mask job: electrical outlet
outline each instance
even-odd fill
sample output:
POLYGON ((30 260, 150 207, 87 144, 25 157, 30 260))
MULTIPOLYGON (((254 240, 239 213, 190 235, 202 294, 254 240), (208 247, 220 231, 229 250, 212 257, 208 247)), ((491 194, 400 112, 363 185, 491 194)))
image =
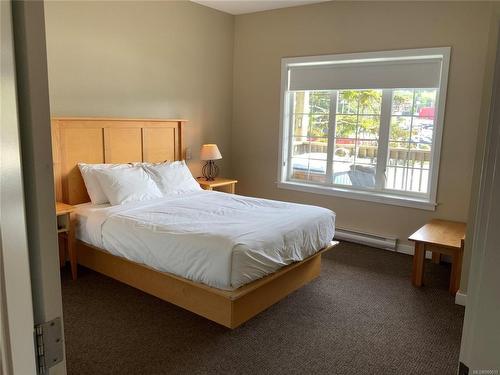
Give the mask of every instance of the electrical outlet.
POLYGON ((192 158, 192 152, 191 147, 187 147, 185 150, 185 158, 183 159, 187 160, 191 160, 192 158))

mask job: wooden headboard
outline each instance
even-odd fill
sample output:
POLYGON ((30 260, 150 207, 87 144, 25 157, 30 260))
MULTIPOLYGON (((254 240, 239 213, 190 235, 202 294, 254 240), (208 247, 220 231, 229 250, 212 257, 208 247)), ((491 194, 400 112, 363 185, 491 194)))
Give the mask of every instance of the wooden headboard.
POLYGON ((56 200, 64 203, 73 204, 85 203, 90 201, 81 175, 77 165, 79 162, 88 163, 158 162, 168 160, 181 160, 183 148, 182 143, 182 126, 187 120, 173 119, 127 119, 105 118, 52 118, 52 141, 56 200))

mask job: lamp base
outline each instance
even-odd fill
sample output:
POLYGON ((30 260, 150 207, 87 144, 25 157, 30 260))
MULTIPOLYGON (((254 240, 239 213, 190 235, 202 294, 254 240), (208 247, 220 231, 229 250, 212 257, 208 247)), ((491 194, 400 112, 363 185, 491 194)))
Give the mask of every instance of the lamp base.
POLYGON ((206 181, 214 181, 215 177, 217 177, 219 170, 219 169, 213 160, 209 160, 203 167, 202 170, 202 174, 206 181))

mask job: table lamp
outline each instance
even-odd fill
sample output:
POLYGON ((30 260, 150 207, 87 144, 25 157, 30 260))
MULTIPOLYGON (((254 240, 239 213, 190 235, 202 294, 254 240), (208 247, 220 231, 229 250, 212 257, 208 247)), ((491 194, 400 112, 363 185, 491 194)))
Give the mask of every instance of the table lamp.
POLYGON ((201 146, 200 157, 201 160, 207 161, 202 169, 202 173, 206 180, 207 181, 213 181, 218 174, 219 170, 217 166, 214 161, 215 160, 222 159, 222 156, 216 144, 205 144, 201 146))

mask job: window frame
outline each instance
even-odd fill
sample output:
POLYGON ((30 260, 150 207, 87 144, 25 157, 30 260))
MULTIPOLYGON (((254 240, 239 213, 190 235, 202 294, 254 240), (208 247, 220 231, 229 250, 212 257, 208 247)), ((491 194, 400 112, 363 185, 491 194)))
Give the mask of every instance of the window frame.
MULTIPOLYGON (((437 196, 439 169, 447 89, 451 47, 429 48, 328 55, 285 58, 281 58, 281 86, 280 109, 279 153, 278 164, 278 188, 287 189, 360 200, 428 210, 435 210, 437 203, 437 196), (291 160, 292 150, 291 145, 293 128, 290 124, 290 120, 293 115, 292 102, 288 93, 291 67, 325 65, 333 62, 352 63, 364 61, 382 61, 428 59, 426 58, 442 58, 440 84, 436 91, 437 96, 435 114, 434 131, 431 152, 431 161, 427 194, 409 192, 405 191, 351 189, 342 185, 323 185, 297 181, 288 179, 292 165, 291 160)), ((380 188, 381 177, 385 171, 387 160, 390 122, 383 125, 382 118, 387 116, 390 120, 392 100, 382 100, 381 117, 379 133, 379 145, 377 161, 376 186, 380 188)), ((334 142, 335 116, 331 116, 332 110, 336 111, 335 107, 337 103, 330 102, 327 162, 327 178, 331 170, 328 160, 332 159, 329 155, 333 152, 334 142)), ((382 96, 392 94, 392 89, 382 89, 382 96)))

